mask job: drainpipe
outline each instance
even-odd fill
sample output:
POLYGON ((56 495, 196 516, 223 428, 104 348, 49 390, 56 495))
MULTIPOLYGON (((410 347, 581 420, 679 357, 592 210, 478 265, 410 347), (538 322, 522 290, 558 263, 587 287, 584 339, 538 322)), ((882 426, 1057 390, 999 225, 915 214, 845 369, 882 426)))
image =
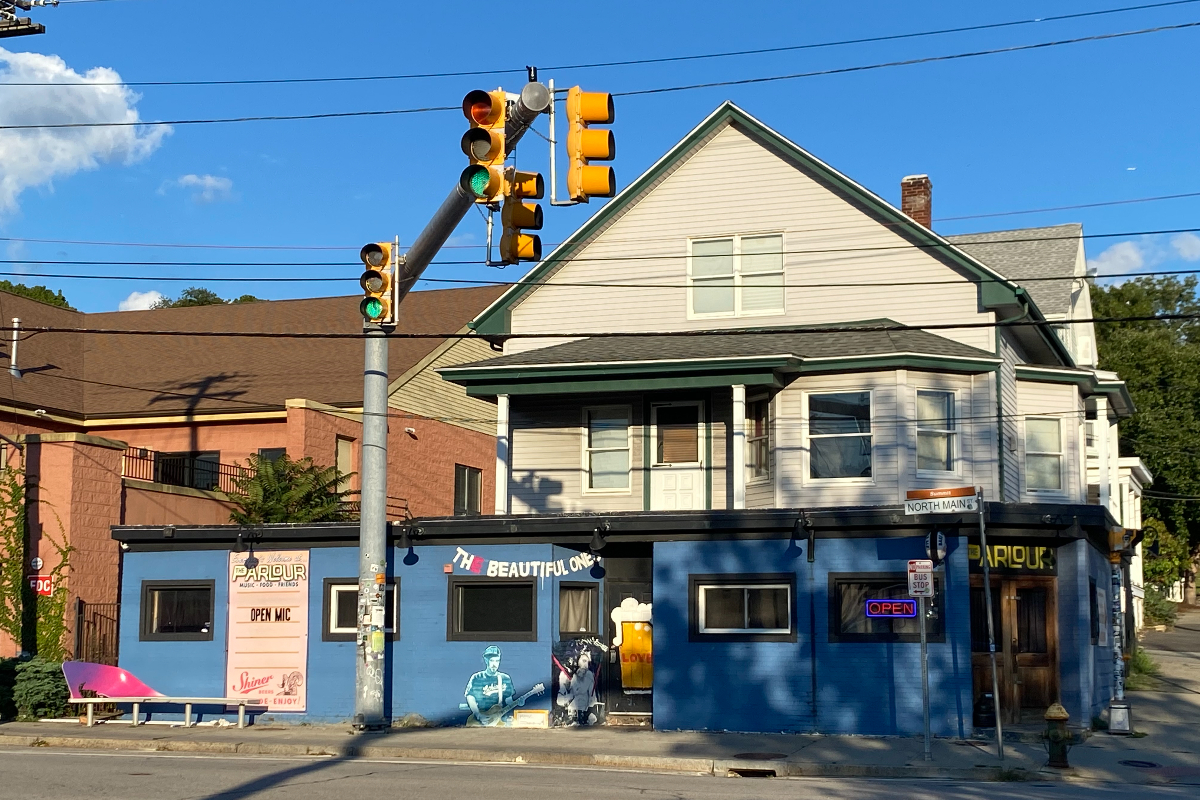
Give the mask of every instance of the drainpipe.
POLYGON ((19 334, 20 318, 12 318, 12 333, 10 353, 10 362, 9 373, 14 378, 21 378, 22 374, 17 365, 17 353, 19 338, 19 334))

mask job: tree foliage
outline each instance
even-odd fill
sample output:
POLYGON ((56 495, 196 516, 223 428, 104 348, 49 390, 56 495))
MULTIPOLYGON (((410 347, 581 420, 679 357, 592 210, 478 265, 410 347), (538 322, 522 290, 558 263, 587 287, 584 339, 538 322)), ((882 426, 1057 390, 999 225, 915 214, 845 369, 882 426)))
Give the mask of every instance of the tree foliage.
MULTIPOLYGON (((1141 457, 1154 476, 1153 491, 1158 494, 1200 497, 1200 365, 1200 319, 1180 319, 1101 324, 1096 327, 1101 369, 1116 371, 1126 383, 1138 411, 1120 426, 1120 453, 1141 457)), ((1193 569, 1192 564, 1200 545, 1200 502, 1144 497, 1143 502, 1148 544, 1157 544, 1158 554, 1147 557, 1146 580, 1164 587, 1193 569)), ((1144 277, 1109 286, 1092 286, 1092 305, 1096 317, 1187 315, 1200 314, 1196 277, 1144 277)))
POLYGON ((250 456, 245 474, 233 480, 237 490, 230 496, 235 506, 231 511, 231 522, 243 525, 275 523, 304 523, 338 521, 347 518, 341 504, 351 492, 339 490, 339 482, 349 476, 339 475, 336 467, 322 467, 314 464, 311 458, 292 460, 285 454, 274 460, 255 455, 250 456))
POLYGON ((66 309, 73 310, 60 289, 57 293, 43 285, 30 286, 20 283, 15 284, 7 280, 0 280, 0 290, 12 294, 21 296, 54 306, 66 309))
POLYGON ((195 307, 200 306, 228 304, 238 304, 258 302, 264 301, 252 295, 247 294, 234 299, 225 300, 211 290, 200 287, 191 287, 184 290, 178 298, 174 299, 164 297, 151 306, 156 309, 163 308, 195 307))

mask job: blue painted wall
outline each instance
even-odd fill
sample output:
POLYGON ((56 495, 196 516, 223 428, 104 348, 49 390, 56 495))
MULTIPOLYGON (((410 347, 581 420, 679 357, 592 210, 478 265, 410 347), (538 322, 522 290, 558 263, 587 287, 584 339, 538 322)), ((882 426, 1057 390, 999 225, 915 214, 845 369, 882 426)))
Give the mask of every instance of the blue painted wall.
POLYGON ((1109 604, 1112 596, 1110 566, 1104 555, 1084 540, 1076 540, 1060 547, 1058 551, 1058 575, 1059 629, 1062 702, 1071 717, 1071 723, 1086 726, 1107 707, 1112 697, 1112 632, 1109 608, 1100 609, 1100 623, 1107 631, 1107 644, 1103 646, 1091 644, 1089 579, 1105 590, 1109 604))
MULTIPOLYGON (((502 670, 510 675, 519 695, 543 682, 545 693, 528 701, 527 708, 549 708, 552 671, 551 648, 558 635, 558 582, 597 582, 586 570, 538 581, 537 642, 447 642, 447 576, 444 565, 453 563, 454 547, 420 547, 416 564, 404 564, 405 550, 390 553, 388 573, 400 583, 400 637, 391 641, 385 701, 394 720, 412 712, 441 725, 465 722, 467 712, 460 709, 468 679, 483 666, 481 654, 490 643, 502 647, 502 670)), ((228 587, 226 582, 228 550, 125 553, 122 582, 121 665, 164 694, 200 696, 224 696, 228 587), (139 642, 140 593, 142 580, 213 579, 216 586, 212 642, 139 642)), ((282 722, 350 720, 354 705, 354 643, 322 641, 323 579, 353 577, 359 568, 357 548, 333 547, 310 549, 309 649, 306 712, 302 714, 271 714, 264 718, 282 722)), ((507 561, 568 561, 577 551, 546 545, 471 546, 471 554, 507 561)), ((456 566, 454 574, 471 574, 456 566)))
MULTIPOLYGON (((834 643, 829 641, 828 578, 830 572, 905 572, 909 558, 925 558, 923 538, 817 540, 815 562, 810 564, 802 551, 780 540, 655 543, 654 554, 655 727, 663 729, 695 729, 767 732, 790 731, 873 734, 919 734, 923 724, 919 643, 834 643), (688 575, 700 573, 748 573, 789 572, 796 574, 798 642, 688 642, 688 575), (816 677, 815 696, 813 690, 814 658, 816 677)), ((971 732, 971 682, 967 564, 965 542, 951 537, 945 575, 946 642, 929 644, 931 727, 936 735, 966 736, 971 732)))

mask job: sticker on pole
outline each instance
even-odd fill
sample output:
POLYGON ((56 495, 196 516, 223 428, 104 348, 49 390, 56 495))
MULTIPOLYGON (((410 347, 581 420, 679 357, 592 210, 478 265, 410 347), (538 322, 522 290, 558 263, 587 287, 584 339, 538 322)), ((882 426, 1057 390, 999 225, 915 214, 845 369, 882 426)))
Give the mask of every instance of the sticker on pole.
POLYGON ((930 514, 973 513, 979 510, 975 489, 971 487, 956 487, 941 489, 911 490, 906 493, 905 515, 930 514))
POLYGON ((934 597, 933 582, 933 562, 929 560, 909 560, 908 565, 908 592, 911 597, 934 597))

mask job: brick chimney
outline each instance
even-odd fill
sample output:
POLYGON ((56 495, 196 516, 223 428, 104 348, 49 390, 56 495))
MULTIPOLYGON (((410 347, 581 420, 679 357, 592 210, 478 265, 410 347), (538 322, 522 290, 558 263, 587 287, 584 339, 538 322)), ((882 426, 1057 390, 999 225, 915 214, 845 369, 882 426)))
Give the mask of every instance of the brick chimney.
POLYGON ((931 228, 932 212, 931 205, 932 185, 928 175, 912 175, 903 178, 901 182, 901 209, 903 213, 927 228, 931 228))

